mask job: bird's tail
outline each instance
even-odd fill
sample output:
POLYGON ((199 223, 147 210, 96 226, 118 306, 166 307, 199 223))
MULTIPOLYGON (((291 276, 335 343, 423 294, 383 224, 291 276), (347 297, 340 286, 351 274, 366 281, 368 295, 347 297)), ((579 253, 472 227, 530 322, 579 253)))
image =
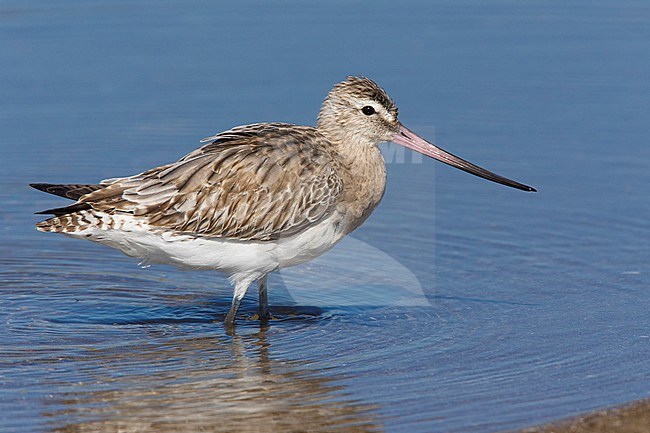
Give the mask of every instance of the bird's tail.
MULTIPOLYGON (((78 202, 68 206, 43 210, 35 214, 42 214, 53 215, 55 216, 36 224, 36 228, 40 231, 47 232, 67 232, 69 228, 74 227, 76 220, 80 217, 74 213, 92 208, 88 203, 78 202)), ((33 183, 29 186, 44 192, 73 200, 78 200, 83 196, 105 187, 105 185, 93 184, 57 184, 33 183)))
POLYGON ((97 228, 105 230, 113 228, 115 223, 111 215, 89 209, 58 216, 54 216, 43 221, 37 223, 36 227, 38 231, 45 232, 61 233, 71 235, 81 235, 85 233, 87 237, 91 235, 87 231, 88 229, 97 228))
POLYGON ((95 184, 58 184, 36 183, 32 183, 28 185, 43 192, 74 200, 77 200, 83 196, 100 189, 105 188, 105 185, 95 184))

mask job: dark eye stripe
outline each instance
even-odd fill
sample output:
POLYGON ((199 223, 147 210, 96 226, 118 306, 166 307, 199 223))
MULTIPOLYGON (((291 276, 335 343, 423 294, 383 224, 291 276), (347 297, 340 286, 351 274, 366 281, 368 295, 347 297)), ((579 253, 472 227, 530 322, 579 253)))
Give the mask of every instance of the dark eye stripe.
POLYGON ((363 114, 367 115, 367 116, 375 114, 375 109, 371 106, 364 106, 361 111, 363 112, 363 114))

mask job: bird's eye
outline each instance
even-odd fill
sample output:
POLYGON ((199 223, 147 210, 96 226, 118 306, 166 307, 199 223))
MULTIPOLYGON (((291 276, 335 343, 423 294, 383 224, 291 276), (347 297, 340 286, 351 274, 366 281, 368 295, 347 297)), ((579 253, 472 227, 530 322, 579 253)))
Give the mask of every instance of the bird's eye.
POLYGON ((375 109, 371 106, 364 106, 361 111, 364 113, 362 114, 369 116, 375 114, 375 109))

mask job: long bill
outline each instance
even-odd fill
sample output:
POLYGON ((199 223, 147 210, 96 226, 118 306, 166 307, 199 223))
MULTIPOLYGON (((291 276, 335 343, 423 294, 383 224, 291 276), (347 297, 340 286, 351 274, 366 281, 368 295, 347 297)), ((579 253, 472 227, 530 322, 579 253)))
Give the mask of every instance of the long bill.
POLYGON ((536 192, 535 188, 520 183, 504 177, 473 164, 442 149, 428 142, 408 129, 400 123, 398 132, 394 136, 392 140, 395 143, 416 151, 422 154, 469 173, 488 180, 525 191, 532 192, 536 192))

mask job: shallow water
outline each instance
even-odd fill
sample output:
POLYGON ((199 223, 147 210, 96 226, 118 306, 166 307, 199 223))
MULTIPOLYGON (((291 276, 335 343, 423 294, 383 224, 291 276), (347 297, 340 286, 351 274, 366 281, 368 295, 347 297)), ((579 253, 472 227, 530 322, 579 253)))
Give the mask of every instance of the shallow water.
POLYGON ((649 266, 650 102, 650 10, 644 1, 555 3, 477 2, 332 3, 307 8, 291 1, 272 6, 246 2, 236 5, 109 2, 4 2, 0 7, 0 123, 2 158, 0 177, 0 430, 8 432, 73 431, 406 431, 485 432, 516 428, 650 395, 650 270, 649 266), (495 185, 383 144, 390 175, 385 199, 373 216, 349 239, 317 261, 271 276, 269 297, 275 319, 265 330, 248 317, 256 310, 254 292, 245 300, 235 336, 226 334, 221 323, 232 293, 224 277, 208 272, 185 272, 163 266, 140 269, 134 261, 102 246, 35 232, 33 212, 63 203, 26 187, 27 182, 85 182, 134 173, 176 159, 198 146, 198 139, 240 123, 272 120, 311 124, 328 87, 348 74, 364 74, 378 81, 396 99, 403 123, 462 157, 540 189, 533 195, 495 185))

